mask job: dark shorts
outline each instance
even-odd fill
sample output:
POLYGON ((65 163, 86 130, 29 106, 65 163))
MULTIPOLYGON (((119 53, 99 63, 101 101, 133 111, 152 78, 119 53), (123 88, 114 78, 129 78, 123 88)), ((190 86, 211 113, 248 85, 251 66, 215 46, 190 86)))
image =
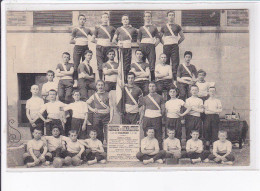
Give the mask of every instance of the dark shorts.
POLYGON ((149 127, 153 127, 155 131, 155 137, 158 141, 160 146, 162 146, 162 137, 163 139, 162 130, 162 117, 158 117, 152 118, 144 117, 143 120, 143 125, 144 135, 147 136, 147 133, 146 132, 149 127))
POLYGON ((84 119, 72 118, 71 125, 71 130, 76 130, 78 135, 78 139, 86 139, 87 137, 87 130, 83 131, 82 128, 84 121, 84 119))
POLYGON ((204 130, 204 137, 206 141, 210 141, 213 142, 217 140, 218 139, 219 123, 220 122, 219 115, 217 114, 206 114, 203 128, 204 130))
POLYGON ((192 136, 190 134, 192 130, 198 130, 200 135, 199 136, 200 138, 203 137, 202 121, 200 117, 198 117, 190 115, 186 115, 185 118, 185 122, 186 136, 186 140, 190 139, 191 137, 192 136))
POLYGON ((108 91, 115 90, 116 90, 116 84, 118 83, 114 82, 110 82, 106 81, 105 84, 105 91, 110 92, 108 91))
POLYGON ((86 161, 93 160, 94 160, 96 157, 97 161, 102 161, 100 160, 106 159, 107 155, 105 152, 92 152, 91 149, 86 149, 85 153, 86 151, 86 161))
POLYGON ((64 135, 64 132, 62 123, 60 119, 52 119, 52 121, 45 123, 46 130, 46 134, 47 136, 51 136, 52 134, 52 130, 53 126, 58 126, 58 127, 60 130, 60 134, 63 135, 64 135))
POLYGON ((179 139, 180 141, 182 138, 182 129, 181 118, 170 118, 166 117, 166 123, 165 125, 167 129, 174 129, 175 131, 175 137, 179 139))
POLYGON ((88 91, 91 90, 96 90, 96 87, 95 80, 84 79, 80 78, 78 81, 78 89, 80 92, 81 96, 81 100, 86 101, 87 101, 88 97, 88 91))
POLYGON ((171 79, 167 79, 169 80, 161 80, 156 82, 157 89, 157 93, 161 95, 162 95, 162 94, 165 89, 168 93, 170 87, 174 86, 174 85, 171 79))
POLYGON ((106 63, 108 61, 107 54, 108 50, 112 49, 110 48, 112 47, 107 47, 99 45, 96 45, 96 51, 97 67, 98 65, 97 69, 100 70, 104 69, 103 68, 103 63, 106 63))
POLYGON ((60 81, 59 79, 58 88, 58 96, 60 101, 65 103, 68 104, 72 102, 72 98, 73 86, 73 80, 71 79, 61 79, 60 81))
POLYGON ((156 56, 155 45, 153 44, 145 43, 141 43, 139 47, 141 50, 143 54, 143 60, 145 63, 147 58, 148 59, 150 70, 150 71, 154 71, 155 69, 156 56))
POLYGON ((125 113, 125 115, 123 117, 123 124, 137 124, 138 120, 139 122, 140 117, 139 113, 125 113))

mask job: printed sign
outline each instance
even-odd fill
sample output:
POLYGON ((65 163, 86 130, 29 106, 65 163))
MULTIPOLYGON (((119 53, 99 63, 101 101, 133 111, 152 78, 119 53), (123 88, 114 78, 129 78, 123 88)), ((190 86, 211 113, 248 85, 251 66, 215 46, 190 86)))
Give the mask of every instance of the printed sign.
POLYGON ((138 125, 108 125, 108 134, 107 155, 107 160, 110 161, 138 161, 136 157, 136 155, 139 151, 140 145, 140 126, 138 125))

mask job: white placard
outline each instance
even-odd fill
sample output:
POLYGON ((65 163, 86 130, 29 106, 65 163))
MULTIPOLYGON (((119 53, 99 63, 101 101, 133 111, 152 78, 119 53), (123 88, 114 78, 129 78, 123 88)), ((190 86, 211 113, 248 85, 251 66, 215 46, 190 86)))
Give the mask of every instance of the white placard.
POLYGON ((108 134, 107 155, 107 160, 110 161, 138 161, 136 157, 136 155, 139 151, 140 147, 140 126, 138 125, 114 125, 110 124, 112 125, 108 125, 108 134))

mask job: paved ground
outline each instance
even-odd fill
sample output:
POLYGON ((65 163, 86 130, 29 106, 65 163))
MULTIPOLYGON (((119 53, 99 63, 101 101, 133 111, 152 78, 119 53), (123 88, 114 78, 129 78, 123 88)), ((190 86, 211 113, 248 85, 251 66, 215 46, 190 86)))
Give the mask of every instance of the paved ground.
MULTIPOLYGON (((98 168, 102 170, 104 168, 112 168, 110 167, 117 168, 127 168, 136 167, 134 168, 143 167, 153 167, 157 168, 170 167, 227 167, 230 165, 225 165, 213 163, 208 163, 190 164, 186 164, 170 165, 153 163, 153 164, 144 165, 140 162, 107 162, 107 164, 95 164, 90 166, 86 164, 76 167, 72 166, 68 167, 64 167, 63 169, 67 168, 71 169, 72 168, 86 168, 84 169, 93 168, 98 168)), ((236 160, 233 165, 234 166, 248 166, 250 163, 250 152, 249 145, 243 145, 245 146, 241 149, 235 148, 233 150, 236 160)), ((52 164, 51 166, 46 167, 48 166, 33 167, 36 168, 46 169, 49 168, 53 168, 52 164)), ((22 167, 15 167, 18 168, 27 168, 24 166, 22 167)))

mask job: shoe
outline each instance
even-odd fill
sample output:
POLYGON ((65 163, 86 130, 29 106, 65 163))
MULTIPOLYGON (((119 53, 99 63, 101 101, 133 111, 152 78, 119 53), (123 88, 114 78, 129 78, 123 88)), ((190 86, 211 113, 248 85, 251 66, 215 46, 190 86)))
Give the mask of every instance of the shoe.
POLYGON ((93 160, 91 160, 87 162, 88 165, 92 165, 98 162, 97 161, 96 159, 93 160))
POLYGON ((163 160, 161 159, 159 159, 155 161, 156 163, 163 164, 163 160))
POLYGON ((210 162, 208 158, 207 158, 202 162, 207 163, 209 163, 210 162))
POLYGON ((231 161, 226 161, 228 162, 223 162, 220 164, 233 165, 233 162, 231 161))
POLYGON ((106 162, 106 160, 104 159, 100 161, 101 164, 105 164, 106 162))
POLYGON ((46 161, 42 164, 45 166, 49 166, 50 165, 50 161, 46 161))
POLYGON ((31 162, 33 163, 27 163, 26 167, 27 165, 27 169, 28 168, 34 167, 35 165, 35 163, 31 162))
POLYGON ((150 159, 148 160, 143 160, 143 164, 148 164, 154 162, 150 159))

